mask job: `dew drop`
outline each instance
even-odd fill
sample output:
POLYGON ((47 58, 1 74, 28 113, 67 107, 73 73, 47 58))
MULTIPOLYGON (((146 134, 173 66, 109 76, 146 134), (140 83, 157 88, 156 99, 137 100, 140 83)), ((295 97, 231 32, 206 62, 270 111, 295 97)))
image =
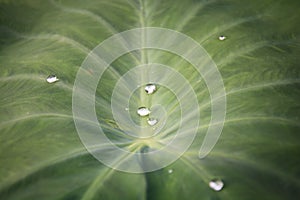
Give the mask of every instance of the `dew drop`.
POLYGON ((169 169, 168 172, 169 174, 173 173, 173 169, 169 169))
POLYGON ((148 108, 144 107, 140 107, 139 109, 138 107, 137 113, 138 115, 144 117, 142 116, 146 116, 150 114, 150 110, 148 108))
POLYGON ((220 37, 219 35, 219 40, 222 41, 226 39, 226 36, 222 35, 220 37))
POLYGON ((128 111, 130 109, 126 107, 125 110, 128 111))
POLYGON ((48 83, 53 83, 58 81, 59 79, 55 76, 57 75, 49 75, 46 80, 48 83))
POLYGON ((153 125, 157 124, 158 120, 154 118, 149 118, 147 121, 147 123, 151 126, 155 126, 153 125))
POLYGON ((222 180, 218 179, 215 179, 209 182, 209 187, 216 191, 218 191, 222 190, 222 189, 224 186, 224 184, 222 180))
POLYGON ((152 84, 147 84, 145 87, 145 91, 147 94, 151 94, 155 92, 156 90, 156 85, 152 84))

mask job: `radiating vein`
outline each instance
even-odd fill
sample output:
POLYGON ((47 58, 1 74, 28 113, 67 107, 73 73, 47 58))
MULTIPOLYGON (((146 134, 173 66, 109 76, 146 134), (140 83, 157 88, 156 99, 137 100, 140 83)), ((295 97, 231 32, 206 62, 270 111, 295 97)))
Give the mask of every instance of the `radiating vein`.
POLYGON ((211 31, 205 35, 205 36, 201 38, 199 42, 200 44, 204 44, 210 38, 213 36, 215 36, 217 33, 222 34, 222 32, 224 32, 230 29, 249 22, 261 19, 264 16, 262 15, 253 16, 248 16, 250 17, 236 19, 230 22, 224 24, 219 27, 216 28, 212 31, 211 31))
POLYGON ((259 171, 275 175, 276 176, 283 180, 287 178, 290 181, 297 184, 298 186, 299 188, 300 186, 300 182, 297 178, 279 170, 275 167, 264 163, 265 164, 261 164, 257 162, 255 162, 250 159, 245 159, 241 157, 237 157, 230 154, 226 154, 219 152, 212 153, 214 152, 212 152, 210 156, 213 157, 215 157, 217 159, 221 159, 228 160, 235 163, 242 163, 244 166, 251 167, 259 171))
MULTIPOLYGON (((93 198, 97 192, 101 185, 103 185, 106 179, 110 177, 116 170, 112 168, 107 168, 103 171, 104 170, 100 170, 98 175, 91 184, 83 195, 81 199, 82 200, 89 200, 93 198)), ((125 154, 125 156, 121 158, 114 163, 113 164, 116 168, 124 161, 130 157, 134 155, 133 152, 130 154, 125 154)), ((140 149, 135 149, 138 150, 140 149)))
POLYGON ((271 123, 278 123, 279 121, 287 123, 291 125, 298 126, 300 127, 300 122, 294 120, 281 117, 267 116, 249 116, 247 117, 242 117, 238 118, 226 119, 225 122, 221 122, 209 124, 205 124, 200 126, 199 128, 202 129, 204 129, 210 126, 215 126, 224 123, 224 127, 225 126, 231 123, 237 124, 237 122, 257 121, 261 122, 262 121, 268 121, 271 123))
MULTIPOLYGON (((300 83, 300 79, 287 79, 285 80, 279 80, 272 82, 267 82, 254 85, 247 86, 240 88, 233 89, 226 93, 226 96, 232 95, 238 93, 245 92, 253 90, 255 90, 263 88, 274 87, 284 85, 296 84, 300 83)), ((202 104, 200 107, 200 109, 204 109, 205 108, 211 104, 211 102, 207 102, 209 103, 202 104)), ((217 98, 209 100, 212 101, 216 101, 224 96, 220 96, 217 98)))
POLYGON ((182 30, 188 23, 188 22, 192 20, 199 11, 202 8, 207 4, 197 4, 193 6, 194 7, 189 8, 187 13, 186 13, 181 17, 177 23, 176 30, 178 31, 182 31, 182 30))
MULTIPOLYGON (((274 49, 274 46, 279 45, 287 45, 292 43, 294 41, 290 40, 286 40, 288 41, 278 41, 274 42, 268 41, 261 41, 254 43, 248 44, 240 48, 236 51, 232 52, 229 52, 228 55, 224 56, 220 61, 216 63, 219 66, 224 66, 229 63, 233 61, 239 57, 265 47, 271 47, 271 45, 274 49)), ((218 68, 221 69, 221 67, 218 68)))
MULTIPOLYGON (((109 31, 109 32, 113 34, 117 34, 120 32, 114 28, 111 23, 107 22, 104 18, 90 11, 82 9, 75 8, 71 8, 64 6, 58 4, 53 1, 55 0, 50 0, 54 6, 55 6, 61 9, 66 12, 71 12, 83 15, 90 17, 106 27, 109 31)), ((133 59, 136 63, 140 63, 138 59, 137 59, 135 55, 134 55, 130 52, 129 54, 133 59)), ((125 41, 122 37, 123 40, 121 44, 125 47, 127 43, 127 41, 125 41)))
POLYGON ((56 7, 64 11, 64 12, 68 12, 75 13, 90 17, 92 19, 96 21, 100 24, 104 25, 104 27, 108 29, 112 34, 115 34, 119 32, 108 22, 102 17, 93 13, 93 12, 87 10, 81 9, 70 8, 60 5, 53 0, 50 0, 51 3, 56 7))
MULTIPOLYGON (((41 82, 46 82, 46 77, 49 75, 44 75, 44 76, 36 74, 15 74, 5 77, 0 77, 0 82, 15 81, 19 81, 23 79, 24 80, 31 80, 41 82)), ((55 83, 56 88, 57 87, 62 87, 60 88, 65 89, 71 91, 73 90, 73 86, 62 82, 62 81, 57 82, 59 83, 55 83)))

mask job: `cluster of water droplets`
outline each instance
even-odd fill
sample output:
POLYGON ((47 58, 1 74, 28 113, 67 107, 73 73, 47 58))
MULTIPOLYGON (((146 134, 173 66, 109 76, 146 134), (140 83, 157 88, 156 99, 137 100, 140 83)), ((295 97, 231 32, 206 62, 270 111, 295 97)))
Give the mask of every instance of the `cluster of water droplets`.
MULTIPOLYGON (((220 179, 214 179, 209 182, 209 187, 215 191, 220 191, 222 190, 224 186, 224 182, 220 179)), ((149 116, 151 112, 147 107, 139 107, 137 110, 137 114, 141 117, 149 116)), ((153 94, 157 89, 156 85, 154 84, 147 84, 144 89, 147 94, 153 94)), ((148 117, 147 122, 150 126, 153 126, 158 123, 158 120, 155 118, 149 118, 148 117)), ((226 39, 226 37, 222 35, 220 37, 219 35, 219 40, 222 41, 226 39)), ((172 169, 168 169, 168 174, 173 174, 174 170, 172 169)))
MULTIPOLYGON (((144 107, 139 107, 137 111, 137 114, 142 117, 149 116, 151 112, 148 108, 144 107)), ((147 84, 144 89, 147 94, 150 95, 154 93, 157 89, 156 85, 151 83, 152 84, 147 84)), ((158 123, 158 119, 154 118, 150 118, 150 116, 147 120, 148 125, 153 126, 157 124, 158 123)))
MULTIPOLYGON (((214 179, 209 182, 209 187, 215 191, 220 191, 222 190, 224 186, 224 182, 220 179, 214 179)), ((137 113, 140 117, 144 117, 149 116, 151 112, 149 108, 142 106, 144 107, 140 107, 137 109, 137 113)), ((147 84, 144 89, 147 94, 150 95, 154 93, 157 89, 156 85, 151 83, 152 84, 147 84)), ((56 82, 59 81, 59 80, 56 75, 49 75, 46 79, 47 82, 51 84, 56 82)), ((158 123, 158 119, 149 117, 147 120, 148 125, 153 126, 157 124, 158 123)), ((226 37, 222 35, 220 37, 219 35, 219 40, 222 41, 226 39, 226 37)), ((167 170, 168 174, 171 174, 175 171, 172 169, 167 170)), ((129 108, 125 108, 125 110, 129 111, 129 108)))

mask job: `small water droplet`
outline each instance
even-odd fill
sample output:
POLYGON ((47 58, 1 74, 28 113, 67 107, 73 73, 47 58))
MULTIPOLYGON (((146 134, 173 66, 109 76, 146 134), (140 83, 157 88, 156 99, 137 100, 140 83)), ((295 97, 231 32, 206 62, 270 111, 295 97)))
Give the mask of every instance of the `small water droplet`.
POLYGON ((146 116, 150 114, 150 110, 148 108, 144 107, 140 107, 139 109, 138 107, 137 114, 141 116, 146 116))
POLYGON ((158 120, 154 118, 149 118, 147 121, 147 123, 151 126, 155 126, 153 125, 157 124, 158 120))
POLYGON ((128 109, 130 108, 125 108, 126 111, 130 110, 128 109))
POLYGON ((46 80, 48 83, 53 83, 58 81, 59 79, 55 76, 57 75, 49 75, 46 80))
POLYGON ((155 92, 156 90, 156 85, 152 84, 147 84, 145 87, 145 91, 147 94, 151 94, 155 92))
POLYGON ((224 184, 222 180, 218 179, 215 179, 209 182, 209 187, 216 191, 218 191, 222 190, 222 189, 224 186, 224 184))
POLYGON ((219 40, 222 41, 226 39, 226 36, 222 35, 220 37, 219 35, 219 40))
POLYGON ((173 169, 169 169, 168 172, 169 174, 173 173, 173 169))

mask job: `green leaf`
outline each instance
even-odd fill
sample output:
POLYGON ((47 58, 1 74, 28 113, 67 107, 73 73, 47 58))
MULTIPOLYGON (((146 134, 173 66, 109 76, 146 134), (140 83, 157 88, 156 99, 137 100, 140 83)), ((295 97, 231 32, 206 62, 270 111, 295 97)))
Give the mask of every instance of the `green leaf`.
MULTIPOLYGON (((300 100, 300 50, 299 35, 300 5, 298 0, 261 0, 246 1, 230 0, 162 0, 104 0, 100 1, 60 0, 26 0, 22 1, 0 0, 0 163, 0 199, 11 200, 30 199, 173 199, 300 199, 300 100), (150 141, 138 142, 125 134, 114 119, 110 105, 115 85, 121 77, 137 65, 153 62, 170 66, 185 78, 196 93, 200 111, 200 126, 193 144, 178 160, 170 165, 153 172, 134 174, 118 171, 106 166, 93 157, 85 148, 77 134, 72 111, 72 96, 76 75, 84 60, 96 46, 114 34, 139 27, 160 27, 178 31, 192 38, 202 46, 218 67, 225 86, 227 103, 226 118, 221 136, 211 152, 203 159, 199 159, 198 154, 211 120, 211 102, 218 99, 210 99, 208 88, 192 65, 181 57, 165 51, 156 49, 139 50, 123 55, 112 63, 112 67, 106 70, 97 87, 95 108, 98 120, 102 127, 106 136, 121 147, 134 152, 146 152, 157 147, 150 141), (224 188, 220 191, 215 191, 209 187, 209 182, 215 179, 221 179, 224 183, 224 188), (58 82, 50 84, 45 81, 50 74, 54 74, 59 78, 58 82), (227 37, 222 41, 218 39, 220 35, 227 37)), ((140 118, 136 113, 137 106, 142 105, 149 107, 156 104, 164 105, 167 122, 163 134, 157 136, 163 141, 177 133, 180 101, 167 87, 158 86, 158 90, 151 96, 145 94, 142 87, 135 91, 129 101, 128 110, 135 124, 147 125, 146 118, 140 118)), ((141 158, 141 167, 148 163, 141 158)), ((127 158, 122 158, 116 162, 126 162, 127 158)))

